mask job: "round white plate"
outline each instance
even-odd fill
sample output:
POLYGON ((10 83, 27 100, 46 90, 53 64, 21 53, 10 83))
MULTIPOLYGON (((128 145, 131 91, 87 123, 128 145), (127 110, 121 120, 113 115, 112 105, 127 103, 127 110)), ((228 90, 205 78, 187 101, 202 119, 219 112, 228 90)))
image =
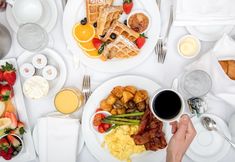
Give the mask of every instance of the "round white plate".
MULTIPOLYGON (((43 14, 40 19, 35 23, 39 24, 42 27, 49 33, 54 27, 57 21, 58 12, 56 4, 54 0, 40 0, 42 4, 43 8, 43 14)), ((16 33, 18 29, 21 24, 18 22, 12 12, 12 9, 10 5, 8 5, 6 11, 6 16, 7 20, 11 27, 16 33)))
POLYGON ((199 39, 203 41, 215 41, 221 38, 225 33, 228 34, 233 30, 234 26, 230 25, 226 26, 186 26, 186 28, 188 31, 190 33, 195 36, 199 39))
MULTIPOLYGON (((39 139, 38 134, 38 125, 37 123, 34 127, 34 128, 32 132, 33 141, 34 141, 35 150, 38 156, 39 154, 39 141, 38 137, 39 139)), ((81 151, 84 145, 84 139, 82 134, 82 130, 80 126, 80 131, 78 139, 77 153, 78 155, 81 151)), ((61 114, 57 112, 52 112, 54 113, 49 113, 48 116, 54 116, 61 117, 61 114)))
MULTIPOLYGON (((82 50, 77 44, 77 43, 73 37, 72 32, 73 26, 87 15, 84 14, 86 13, 85 0, 70 0, 67 4, 64 13, 63 22, 63 26, 64 34, 68 49, 75 55, 78 55, 82 63, 87 66, 95 70, 103 72, 115 73, 120 72, 126 71, 135 67, 141 63, 147 58, 149 57, 153 50, 156 44, 159 37, 160 29, 161 25, 160 14, 156 2, 152 0, 144 0, 146 1, 138 0, 134 0, 134 6, 133 10, 144 10, 150 15, 151 19, 151 25, 146 35, 148 38, 145 44, 138 55, 134 57, 126 59, 114 59, 106 61, 105 62, 98 59, 89 58, 82 50)), ((121 0, 116 0, 114 5, 120 5, 124 2, 121 0)), ((120 21, 123 22, 127 17, 127 15, 123 14, 120 21)))
MULTIPOLYGON (((67 74, 67 69, 64 60, 60 55, 60 54, 53 50, 48 48, 45 49, 45 50, 38 52, 38 53, 43 54, 47 57, 48 61, 48 65, 54 65, 58 72, 57 78, 51 81, 49 81, 48 80, 50 89, 48 95, 46 96, 52 96, 56 94, 63 86, 66 80, 67 74)), ((36 53, 30 52, 28 51, 24 51, 17 59, 17 61, 19 68, 22 64, 27 63, 31 63, 33 58, 34 54, 38 54, 36 53)), ((36 70, 36 74, 39 75, 41 75, 41 70, 36 70)), ((26 79, 22 76, 21 75, 22 85, 26 79)))
MULTIPOLYGON (((100 101, 106 97, 115 86, 119 86, 133 85, 137 87, 139 89, 144 89, 148 91, 149 96, 153 95, 154 92, 160 88, 160 86, 155 82, 146 78, 140 76, 128 75, 123 75, 125 76, 120 76, 107 81, 100 86, 93 92, 85 106, 84 109, 82 121, 82 130, 86 145, 89 150, 99 161, 106 162, 120 162, 120 161, 110 154, 108 149, 106 148, 101 147, 102 144, 104 140, 104 135, 94 131, 91 125, 90 126, 90 121, 92 117, 96 110, 99 106, 100 101)), ((146 151, 140 154, 132 156, 132 162, 136 162, 151 161, 154 159, 157 159, 157 161, 161 161, 165 158, 166 154, 166 149, 165 149, 154 152, 152 151, 146 151)), ((165 123, 164 125, 164 132, 165 130, 165 123)))
MULTIPOLYGON (((194 140, 185 154, 195 161, 198 162, 212 162, 220 161, 228 152, 230 148, 230 144, 216 132, 212 131, 209 131, 204 128, 200 121, 201 120, 196 117, 195 116, 192 120, 195 128, 197 132, 197 134, 194 140)), ((206 116, 210 117, 215 120, 216 124, 217 122, 218 129, 222 131, 229 139, 231 139, 231 135, 228 128, 226 124, 223 120, 216 116, 211 114, 205 114, 201 116, 206 116)))

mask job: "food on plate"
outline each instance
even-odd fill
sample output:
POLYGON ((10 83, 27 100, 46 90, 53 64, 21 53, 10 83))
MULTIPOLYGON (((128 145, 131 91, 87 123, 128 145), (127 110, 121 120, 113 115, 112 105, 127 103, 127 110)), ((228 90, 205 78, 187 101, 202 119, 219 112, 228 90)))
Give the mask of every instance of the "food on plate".
POLYGON ((221 65, 224 71, 228 76, 230 79, 235 80, 235 60, 221 60, 223 61, 219 61, 220 65, 221 65))
POLYGON ((80 24, 85 25, 87 24, 87 18, 86 17, 80 21, 80 24))
POLYGON ((121 160, 131 161, 130 159, 133 154, 138 154, 145 151, 145 149, 144 145, 136 145, 134 142, 133 138, 130 137, 135 134, 138 130, 138 126, 132 126, 124 125, 113 129, 109 134, 105 135, 104 140, 104 145, 108 145, 107 146, 111 154, 118 159, 121 160))
POLYGON ((23 93, 24 93, 26 97, 33 99, 39 99, 47 95, 49 91, 49 84, 47 80, 40 76, 34 76, 32 77, 27 79, 23 84, 23 93))
POLYGON ((126 14, 129 14, 130 13, 132 9, 134 4, 133 4, 132 0, 123 0, 123 9, 126 14))
POLYGON ((113 21, 118 20, 123 11, 121 6, 108 6, 104 7, 101 7, 100 10, 99 16, 97 20, 97 31, 96 31, 98 36, 100 37, 106 34, 106 33, 110 27, 113 21))
POLYGON ((0 130, 3 130, 10 127, 11 123, 11 119, 9 118, 2 117, 1 119, 0 117, 0 130))
POLYGON ((28 63, 26 63, 20 66, 20 73, 23 77, 27 78, 32 77, 35 73, 35 68, 32 64, 28 63))
POLYGON ((9 112, 17 114, 16 113, 16 109, 13 103, 13 101, 14 100, 10 99, 4 102, 5 104, 5 112, 9 112))
POLYGON ((139 37, 139 33, 136 32, 125 25, 118 21, 114 21, 104 37, 100 39, 104 42, 112 42, 120 35, 124 36, 127 39, 132 42, 137 41, 135 40, 139 37), (112 35, 114 35, 117 37, 112 37, 112 35))
POLYGON ((92 24, 96 23, 99 16, 100 11, 100 7, 110 6, 113 2, 113 0, 86 0, 86 13, 88 21, 88 23, 92 24))
POLYGON ((5 65, 2 65, 1 68, 1 75, 0 75, 2 78, 0 80, 7 82, 10 86, 13 86, 15 84, 16 78, 16 74, 15 70, 16 71, 12 64, 11 64, 7 62, 6 61, 5 65))
MULTIPOLYGON (((86 42, 81 42, 77 44, 81 47, 80 48, 87 52, 89 51, 93 51, 96 50, 96 49, 93 44, 91 39, 90 41, 86 42)), ((95 38, 97 38, 96 36, 95 38)))
POLYGON ((57 76, 58 73, 56 68, 55 67, 51 65, 47 65, 47 66, 43 68, 42 73, 43 77, 48 80, 51 81, 49 80, 54 80, 57 76))
POLYGON ((104 50, 106 43, 102 42, 101 40, 97 38, 93 38, 92 42, 94 47, 98 50, 98 53, 99 55, 102 54, 102 53, 104 50))
POLYGON ((136 112, 144 112, 148 105, 148 101, 149 97, 147 91, 143 90, 139 90, 134 86, 128 85, 130 86, 118 86, 114 87, 108 97, 104 99, 100 102, 100 108, 105 111, 107 111, 114 115, 121 114, 136 112))
POLYGON ((105 123, 102 122, 103 120, 104 119, 111 114, 105 111, 99 111, 95 113, 92 118, 92 122, 94 129, 100 133, 105 133, 109 131, 112 125, 113 124, 105 123))
POLYGON ((6 108, 5 103, 5 102, 0 101, 0 118, 2 116, 5 111, 6 108))
POLYGON ((3 84, 5 85, 1 85, 0 88, 0 97, 1 101, 6 101, 10 99, 14 96, 14 92, 12 86, 11 86, 8 84, 3 84))
POLYGON ((187 58, 191 58, 194 57, 199 54, 201 47, 200 41, 195 36, 191 35, 187 35, 183 37, 179 40, 178 45, 178 51, 180 55, 187 58))
POLYGON ((100 57, 100 53, 99 55, 98 50, 94 49, 96 50, 90 51, 85 51, 85 54, 90 57, 93 58, 95 58, 100 57))
POLYGON ((62 90, 56 94, 54 101, 55 108, 60 112, 64 114, 70 114, 74 112, 80 108, 83 102, 83 97, 80 91, 73 89, 67 88, 62 90))
POLYGON ((134 43, 130 41, 126 38, 121 35, 115 39, 115 41, 109 44, 105 47, 103 53, 102 51, 103 57, 104 55, 107 59, 118 58, 127 58, 132 57, 137 55, 139 51, 139 49, 134 43))
POLYGON ((23 142, 21 138, 16 135, 12 134, 8 134, 10 135, 6 135, 0 139, 0 157, 2 157, 6 160, 10 160, 18 155, 22 150, 23 146, 23 142))
POLYGON ((139 128, 136 134, 132 136, 136 145, 144 145, 146 150, 156 151, 160 149, 164 149, 167 145, 164 132, 162 131, 163 127, 163 123, 156 118, 154 116, 151 112, 149 108, 147 108, 142 118, 140 123, 139 128))
POLYGON ((44 68, 47 64, 47 59, 45 55, 41 54, 37 54, 33 57, 32 62, 33 66, 38 69, 40 69, 44 68))
POLYGON ((146 32, 150 24, 149 16, 144 12, 142 11, 135 11, 137 12, 133 12, 133 14, 132 14, 128 17, 127 22, 128 27, 129 27, 133 30, 139 33, 143 33, 146 32))
POLYGON ((95 36, 95 28, 93 27, 94 26, 89 24, 83 25, 79 23, 77 24, 75 24, 73 28, 73 36, 75 39, 76 40, 79 42, 88 42, 94 38, 95 36))
POLYGON ((144 34, 140 34, 139 38, 137 38, 136 43, 136 44, 139 49, 143 47, 146 41, 146 37, 147 38, 144 34))

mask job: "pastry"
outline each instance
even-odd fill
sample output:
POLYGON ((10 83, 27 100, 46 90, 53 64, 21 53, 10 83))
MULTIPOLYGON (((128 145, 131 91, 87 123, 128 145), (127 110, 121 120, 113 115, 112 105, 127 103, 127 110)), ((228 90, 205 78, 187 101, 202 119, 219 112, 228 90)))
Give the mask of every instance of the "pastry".
POLYGON ((233 80, 235 80, 235 61, 233 60, 229 60, 228 63, 228 76, 233 80))
POLYGON ((228 73, 228 62, 226 61, 219 61, 220 64, 226 74, 228 73))
POLYGON ((113 0, 86 0, 86 13, 88 21, 88 23, 92 24, 96 22, 97 22, 98 17, 99 15, 99 11, 100 7, 109 6, 113 3, 113 0))
POLYGON ((122 6, 107 6, 105 7, 100 7, 99 12, 100 12, 97 22, 97 35, 101 37, 106 34, 106 33, 110 27, 113 21, 118 20, 123 11, 123 10, 122 6))
POLYGON ((106 46, 102 54, 108 59, 117 58, 128 58, 137 55, 139 51, 138 47, 132 42, 126 38, 124 36, 120 35, 112 42, 106 46))
POLYGON ((102 41, 106 42, 108 42, 106 41, 111 42, 115 40, 111 38, 111 34, 113 34, 113 33, 117 36, 121 35, 125 37, 129 40, 133 42, 139 37, 139 33, 136 32, 125 25, 121 23, 118 21, 114 21, 111 26, 107 33, 106 34, 104 38, 101 38, 102 41))

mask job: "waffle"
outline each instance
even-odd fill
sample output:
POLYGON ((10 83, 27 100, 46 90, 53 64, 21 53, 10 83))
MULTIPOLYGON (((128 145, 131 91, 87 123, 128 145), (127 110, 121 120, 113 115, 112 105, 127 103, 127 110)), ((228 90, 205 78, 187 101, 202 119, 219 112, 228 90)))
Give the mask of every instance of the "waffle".
POLYGON ((98 17, 99 15, 99 11, 100 7, 109 6, 113 3, 113 0, 86 0, 86 13, 88 21, 88 23, 92 24, 96 22, 97 22, 98 17))
POLYGON ((106 34, 106 33, 110 27, 113 21, 117 20, 117 18, 118 20, 121 14, 122 14, 123 10, 122 6, 107 6, 105 7, 100 7, 100 12, 97 22, 97 34, 98 36, 102 36, 102 35, 106 34))
POLYGON ((108 59, 117 58, 128 58, 137 55, 139 53, 139 49, 138 48, 134 43, 130 41, 126 38, 124 36, 120 35, 112 42, 107 45, 104 50, 102 54, 108 59))
POLYGON ((139 33, 136 32, 125 25, 119 22, 120 21, 116 21, 114 22, 113 22, 110 28, 106 34, 104 38, 101 38, 102 41, 106 42, 108 42, 106 41, 111 42, 115 40, 111 39, 110 35, 115 32, 116 36, 122 35, 128 39, 133 42, 139 37, 139 33))

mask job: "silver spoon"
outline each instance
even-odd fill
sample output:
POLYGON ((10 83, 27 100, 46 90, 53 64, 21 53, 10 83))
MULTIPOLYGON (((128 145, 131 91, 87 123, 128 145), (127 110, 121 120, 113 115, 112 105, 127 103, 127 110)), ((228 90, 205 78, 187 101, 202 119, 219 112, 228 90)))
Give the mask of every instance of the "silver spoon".
POLYGON ((209 117, 202 117, 201 120, 202 125, 208 130, 211 131, 215 131, 220 135, 231 144, 233 148, 235 148, 235 144, 226 136, 225 135, 223 132, 219 131, 216 125, 216 122, 212 119, 209 117))

